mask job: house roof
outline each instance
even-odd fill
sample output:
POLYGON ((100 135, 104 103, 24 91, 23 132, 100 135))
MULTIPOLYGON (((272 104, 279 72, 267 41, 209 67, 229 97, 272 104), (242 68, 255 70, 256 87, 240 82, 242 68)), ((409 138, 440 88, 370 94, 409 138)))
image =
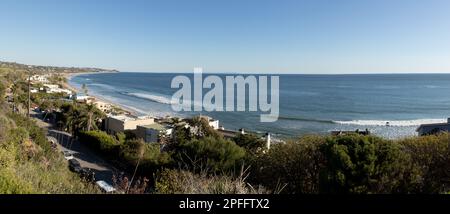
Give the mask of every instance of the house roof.
POLYGON ((110 115, 112 116, 108 116, 111 118, 122 121, 126 122, 127 121, 133 121, 144 120, 151 119, 153 118, 148 116, 142 117, 137 117, 126 115, 110 115))
POLYGON ((415 130, 418 131, 422 128, 425 127, 437 127, 446 126, 450 126, 450 123, 435 123, 433 124, 422 124, 415 130))
POLYGON ((142 127, 144 127, 148 129, 153 129, 161 131, 162 130, 166 129, 166 127, 158 123, 155 123, 147 125, 142 125, 142 127))

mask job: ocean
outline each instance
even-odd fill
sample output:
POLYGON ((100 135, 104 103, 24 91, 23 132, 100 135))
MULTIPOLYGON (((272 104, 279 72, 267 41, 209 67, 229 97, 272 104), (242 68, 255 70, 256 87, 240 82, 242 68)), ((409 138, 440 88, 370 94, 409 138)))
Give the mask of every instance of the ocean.
MULTIPOLYGON (((278 121, 270 123, 260 123, 260 112, 202 112, 201 115, 207 115, 219 120, 226 129, 237 130, 242 128, 260 133, 269 132, 282 138, 300 136, 306 134, 325 134, 335 130, 362 130, 369 129, 373 134, 389 138, 398 138, 417 135, 415 131, 419 125, 425 123, 444 122, 450 115, 450 74, 376 74, 332 75, 290 75, 284 74, 279 76, 280 90, 279 94, 280 102, 280 113, 278 121)), ((179 89, 170 88, 172 78, 178 75, 193 76, 189 74, 145 73, 121 72, 115 73, 84 74, 75 76, 69 80, 70 85, 80 89, 82 84, 86 84, 89 94, 100 97, 105 100, 116 103, 134 111, 138 114, 158 116, 174 115, 184 117, 200 114, 197 112, 174 112, 170 106, 172 94, 179 89)), ((225 73, 218 76, 224 79, 225 73)))

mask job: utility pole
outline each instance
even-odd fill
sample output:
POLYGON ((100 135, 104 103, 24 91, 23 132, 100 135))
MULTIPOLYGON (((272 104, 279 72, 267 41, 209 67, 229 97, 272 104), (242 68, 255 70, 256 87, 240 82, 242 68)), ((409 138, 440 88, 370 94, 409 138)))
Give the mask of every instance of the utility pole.
POLYGON ((30 99, 31 95, 30 89, 31 85, 31 70, 29 70, 28 85, 28 116, 30 119, 31 115, 30 111, 31 105, 30 99))

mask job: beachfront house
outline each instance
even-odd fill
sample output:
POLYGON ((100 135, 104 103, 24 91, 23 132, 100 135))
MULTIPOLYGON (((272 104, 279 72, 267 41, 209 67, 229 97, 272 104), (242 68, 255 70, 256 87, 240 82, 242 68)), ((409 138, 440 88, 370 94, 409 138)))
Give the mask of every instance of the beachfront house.
POLYGON ((450 130, 450 118, 448 118, 447 121, 447 123, 441 123, 427 124, 423 124, 419 126, 416 130, 417 131, 419 136, 435 134, 437 134, 441 132, 449 132, 450 130))
POLYGON ((34 75, 26 79, 29 80, 32 82, 46 83, 49 82, 47 77, 49 76, 47 75, 34 75))
POLYGON ((77 95, 76 93, 75 100, 78 102, 86 103, 90 103, 91 102, 93 98, 85 94, 79 93, 77 95))
POLYGON ((95 101, 94 104, 97 108, 101 110, 102 112, 107 113, 111 112, 112 109, 112 105, 108 103, 101 101, 95 101))
POLYGON ((128 130, 132 131, 136 130, 138 126, 142 126, 154 124, 155 123, 154 118, 146 116, 147 117, 136 117, 124 115, 117 115, 115 116, 111 116, 107 117, 104 123, 106 132, 109 134, 115 134, 120 132, 124 132, 128 130))
POLYGON ((200 116, 200 118, 205 119, 207 122, 208 120, 208 123, 213 129, 218 130, 220 128, 219 125, 219 120, 216 120, 210 117, 206 116, 200 116))
POLYGON ((53 93, 61 93, 66 94, 70 96, 72 95, 72 91, 67 89, 61 88, 60 89, 59 85, 49 84, 44 84, 44 86, 46 93, 50 94, 53 93))
POLYGON ((331 135, 334 136, 340 136, 356 134, 366 136, 366 135, 370 135, 371 133, 368 129, 362 130, 357 129, 354 131, 341 131, 343 130, 335 131, 331 131, 331 135))
POLYGON ((136 136, 136 137, 144 139, 145 142, 150 143, 155 143, 160 142, 160 137, 163 136, 171 138, 173 132, 173 128, 170 126, 157 123, 152 123, 154 124, 137 126, 137 128, 135 132, 136 136))
POLYGON ((45 84, 43 85, 46 90, 51 90, 60 88, 59 87, 59 85, 53 84, 45 84))

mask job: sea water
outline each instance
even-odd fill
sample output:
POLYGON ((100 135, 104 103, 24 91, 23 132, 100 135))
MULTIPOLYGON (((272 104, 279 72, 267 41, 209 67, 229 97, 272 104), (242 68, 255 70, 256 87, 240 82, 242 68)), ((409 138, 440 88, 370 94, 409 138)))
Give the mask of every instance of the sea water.
MULTIPOLYGON (((262 133, 270 132, 276 135, 292 137, 307 134, 325 134, 335 130, 363 130, 368 129, 374 134, 389 138, 396 138, 417 135, 415 130, 420 124, 440 122, 445 122, 450 115, 450 74, 388 74, 334 75, 294 75, 282 74, 280 78, 280 113, 278 121, 271 123, 260 123, 260 112, 202 112, 203 115, 208 115, 219 120, 221 125, 228 129, 236 130, 242 128, 262 133)), ((171 115, 187 117, 201 113, 199 112, 173 112, 170 105, 172 94, 177 90, 170 87, 172 78, 181 74, 155 73, 119 72, 121 73, 106 73, 77 75, 68 82, 74 86, 80 88, 82 84, 87 84, 88 93, 121 105, 142 115, 164 116, 171 115)), ((221 74, 218 76, 224 79, 227 74, 221 74)), ((193 74, 182 74, 189 76, 193 74)))

